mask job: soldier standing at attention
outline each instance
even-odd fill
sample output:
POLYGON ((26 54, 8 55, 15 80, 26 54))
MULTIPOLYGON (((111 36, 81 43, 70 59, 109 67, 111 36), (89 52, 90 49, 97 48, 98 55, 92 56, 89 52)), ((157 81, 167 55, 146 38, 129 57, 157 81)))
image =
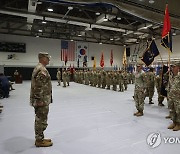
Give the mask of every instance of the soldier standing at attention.
POLYGON ((47 127, 48 124, 47 123, 49 108, 49 104, 51 103, 52 99, 52 89, 51 78, 49 73, 45 67, 45 66, 49 64, 50 58, 49 54, 47 53, 39 53, 38 58, 39 58, 39 62, 34 69, 32 75, 31 83, 30 102, 31 106, 33 106, 35 111, 35 140, 35 146, 38 147, 48 147, 53 145, 51 139, 45 139, 44 136, 44 131, 47 127))
POLYGON ((60 86, 61 84, 61 73, 59 67, 57 70, 57 75, 56 76, 58 81, 58 85, 56 86, 60 86))
POLYGON ((158 106, 164 106, 163 102, 164 100, 164 98, 161 94, 161 84, 162 80, 161 82, 162 78, 162 71, 161 69, 159 74, 155 79, 155 83, 158 95, 158 106))
POLYGON ((138 110, 135 114, 134 112, 134 116, 143 116, 144 105, 145 91, 145 74, 146 73, 142 72, 142 66, 143 68, 142 64, 143 66, 142 62, 138 62, 137 67, 137 71, 135 75, 135 82, 134 97, 135 102, 136 106, 137 111, 138 110))
POLYGON ((173 122, 168 128, 169 129, 173 129, 173 131, 179 131, 180 129, 180 74, 178 74, 178 73, 180 69, 180 62, 175 62, 177 63, 173 64, 172 70, 173 74, 172 81, 168 96, 169 96, 169 101, 171 105, 169 109, 170 109, 170 113, 171 119, 173 122))
POLYGON ((148 71, 146 75, 148 75, 146 77, 147 83, 146 81, 147 85, 146 92, 146 96, 149 97, 149 104, 154 104, 152 101, 152 99, 154 95, 155 80, 155 75, 153 71, 153 70, 152 66, 149 71, 148 71))
POLYGON ((66 78, 66 69, 64 69, 62 74, 63 86, 64 87, 66 87, 66 81, 67 83, 66 78))

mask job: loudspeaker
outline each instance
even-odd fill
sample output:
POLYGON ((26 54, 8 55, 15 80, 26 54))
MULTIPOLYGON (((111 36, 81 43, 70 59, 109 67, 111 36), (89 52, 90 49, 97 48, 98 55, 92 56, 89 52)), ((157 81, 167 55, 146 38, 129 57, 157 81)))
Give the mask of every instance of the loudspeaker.
POLYGON ((91 60, 94 60, 94 56, 93 57, 92 55, 91 60))
POLYGON ((130 57, 130 48, 126 48, 126 56, 129 57, 130 57))

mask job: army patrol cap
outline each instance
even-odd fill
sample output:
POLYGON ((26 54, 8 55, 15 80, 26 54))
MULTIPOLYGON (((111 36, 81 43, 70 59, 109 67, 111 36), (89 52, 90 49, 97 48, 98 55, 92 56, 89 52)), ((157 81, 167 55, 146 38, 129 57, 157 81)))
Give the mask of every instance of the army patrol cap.
POLYGON ((39 59, 43 57, 47 57, 50 61, 51 56, 46 52, 40 52, 38 55, 38 57, 39 59))
POLYGON ((177 62, 173 62, 172 66, 179 66, 180 68, 180 61, 175 61, 177 62))

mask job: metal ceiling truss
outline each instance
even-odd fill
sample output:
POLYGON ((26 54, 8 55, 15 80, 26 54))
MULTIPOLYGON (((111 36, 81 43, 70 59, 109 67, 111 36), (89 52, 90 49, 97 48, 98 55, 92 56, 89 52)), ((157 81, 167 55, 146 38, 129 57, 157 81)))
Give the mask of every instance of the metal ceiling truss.
MULTIPOLYGON (((158 22, 163 18, 163 12, 154 9, 152 13, 150 8, 143 6, 143 7, 130 1, 118 0, 106 0, 102 1, 94 0, 76 0, 72 1, 66 0, 26 0, 28 1, 20 0, 10 0, 7 2, 0 2, 0 33, 13 34, 20 35, 33 36, 37 36, 49 38, 61 39, 92 42, 99 43, 100 41, 107 44, 124 45, 124 44, 128 45, 135 44, 141 40, 146 40, 151 37, 160 38, 161 36, 162 22, 158 22), (48 8, 53 8, 56 9, 52 12, 47 11, 48 8), (108 19, 105 23, 104 18, 108 17, 108 19), (101 15, 95 15, 98 11, 101 15), (121 20, 116 19, 120 16, 121 20), (47 23, 42 23, 43 20, 47 23), (150 19, 150 15, 152 16, 150 19)), ((174 15, 171 20, 177 30, 180 24, 180 19, 176 18, 178 16, 174 15)))

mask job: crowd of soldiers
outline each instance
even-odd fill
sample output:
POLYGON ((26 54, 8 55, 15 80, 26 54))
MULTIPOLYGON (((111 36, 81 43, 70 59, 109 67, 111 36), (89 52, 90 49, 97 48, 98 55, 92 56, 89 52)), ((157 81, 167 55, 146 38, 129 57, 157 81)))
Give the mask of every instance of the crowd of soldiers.
MULTIPOLYGON (((128 89, 128 84, 135 84, 134 94, 133 98, 134 98, 137 111, 137 112, 133 114, 138 117, 139 116, 143 116, 144 105, 144 101, 147 96, 149 99, 149 104, 154 104, 153 99, 155 88, 156 86, 158 97, 158 106, 164 106, 163 102, 165 97, 161 95, 162 75, 162 70, 160 70, 159 74, 155 76, 154 69, 155 68, 148 68, 150 69, 146 72, 142 71, 142 62, 141 64, 137 64, 137 66, 136 73, 130 73, 123 70, 120 70, 106 71, 102 69, 100 70, 77 70, 73 72, 73 78, 74 82, 104 89, 110 90, 112 86, 112 90, 122 92, 128 89)), ((170 76, 168 71, 164 76, 168 79, 165 80, 167 81, 166 87, 168 94, 167 99, 169 111, 170 112, 168 116, 165 118, 170 118, 173 120, 173 124, 168 127, 168 129, 172 129, 175 131, 180 130, 180 102, 179 104, 180 94, 179 94, 180 86, 178 91, 176 87, 175 86, 176 91, 173 90, 174 86, 174 84, 179 84, 178 78, 179 79, 180 79, 179 74, 177 78, 177 74, 173 73, 173 69, 172 68, 172 72, 170 76), (174 100, 172 100, 176 98, 176 102, 174 105, 174 100), (176 112, 177 114, 179 116, 176 116, 176 112)), ((69 83, 71 74, 70 70, 64 70, 62 71, 62 76, 60 70, 59 69, 57 73, 58 85, 61 85, 61 75, 62 77, 63 85, 63 87, 69 86, 69 83)), ((179 66, 175 64, 171 66, 176 66, 180 67, 179 66)))
POLYGON ((61 80, 63 83, 63 87, 65 87, 70 86, 69 82, 70 84, 70 78, 71 74, 70 70, 63 69, 65 70, 62 71, 62 75, 60 69, 57 69, 57 73, 56 78, 57 76, 58 85, 56 86, 60 86, 61 84, 61 80), (62 77, 62 81, 61 79, 62 77))
POLYGON ((162 91, 161 86, 164 85, 167 92, 167 100, 168 104, 169 114, 166 118, 170 118, 174 122, 167 128, 169 129, 173 129, 171 130, 176 131, 180 130, 180 73, 179 75, 180 69, 180 62, 174 62, 171 66, 170 70, 166 73, 163 75, 165 80, 162 80, 162 69, 157 77, 153 72, 153 68, 150 68, 148 72, 146 72, 146 73, 142 71, 142 63, 138 63, 137 66, 137 71, 135 75, 135 81, 134 98, 137 111, 134 115, 135 116, 140 117, 138 116, 143 116, 144 105, 144 101, 146 97, 149 97, 149 104, 153 104, 152 100, 154 93, 154 89, 155 85, 156 85, 158 96, 158 105, 160 106, 164 106, 163 101, 165 97, 163 95, 162 97, 161 89, 162 91))
POLYGON ((119 91, 122 92, 125 90, 127 90, 128 84, 133 84, 134 82, 134 74, 132 73, 128 73, 125 71, 114 71, 96 70, 79 70, 74 72, 74 80, 76 83, 88 85, 95 87, 106 89, 110 90, 112 85, 112 89, 115 91, 119 91))

